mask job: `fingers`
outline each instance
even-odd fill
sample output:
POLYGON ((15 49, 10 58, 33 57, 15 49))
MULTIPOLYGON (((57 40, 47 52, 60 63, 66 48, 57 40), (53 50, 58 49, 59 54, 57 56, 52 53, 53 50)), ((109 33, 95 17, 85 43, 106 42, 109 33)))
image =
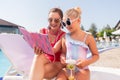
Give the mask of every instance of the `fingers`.
POLYGON ((78 66, 83 62, 80 61, 75 64, 78 66))
POLYGON ((87 66, 87 60, 83 59, 79 60, 77 60, 76 66, 82 69, 83 68, 86 66, 87 66))
POLYGON ((34 53, 38 55, 40 55, 40 54, 44 53, 42 49, 36 46, 34 48, 34 53))
POLYGON ((66 58, 65 57, 61 57, 61 62, 63 65, 67 65, 66 62, 66 58))

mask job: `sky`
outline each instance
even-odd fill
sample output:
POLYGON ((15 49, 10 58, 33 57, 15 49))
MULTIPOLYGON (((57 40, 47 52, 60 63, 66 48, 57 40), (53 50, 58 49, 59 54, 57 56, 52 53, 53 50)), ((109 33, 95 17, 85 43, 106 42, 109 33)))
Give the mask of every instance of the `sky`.
POLYGON ((63 11, 64 12, 69 9, 78 6, 82 9, 82 16, 81 14, 82 19, 81 24, 84 26, 85 30, 88 30, 93 22, 96 26, 98 30, 100 30, 109 23, 110 27, 115 27, 115 26, 120 19, 120 0, 0 0, 0 19, 2 19, 13 23, 24 27, 29 31, 36 32, 38 32, 40 28, 47 27, 48 25, 48 13, 51 8, 58 7, 62 9, 63 11))

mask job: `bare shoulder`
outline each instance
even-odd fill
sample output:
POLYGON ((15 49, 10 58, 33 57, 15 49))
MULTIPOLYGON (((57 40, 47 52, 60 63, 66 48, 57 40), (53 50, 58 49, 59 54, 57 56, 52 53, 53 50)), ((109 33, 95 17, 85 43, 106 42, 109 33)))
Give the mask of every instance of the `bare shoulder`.
POLYGON ((94 39, 94 38, 92 34, 88 34, 88 37, 86 38, 90 39, 94 39))
POLYGON ((95 39, 94 38, 92 34, 86 33, 87 35, 86 40, 86 44, 88 44, 92 42, 94 42, 95 39))

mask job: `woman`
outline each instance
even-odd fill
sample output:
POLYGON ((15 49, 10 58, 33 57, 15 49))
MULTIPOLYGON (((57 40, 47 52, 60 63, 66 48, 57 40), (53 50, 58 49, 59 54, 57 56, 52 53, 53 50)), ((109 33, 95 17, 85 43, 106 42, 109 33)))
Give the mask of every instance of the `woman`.
POLYGON ((62 22, 65 27, 66 27, 69 32, 70 33, 66 33, 64 37, 59 41, 57 43, 54 47, 54 52, 60 51, 61 49, 64 54, 65 55, 61 57, 62 61, 62 63, 67 65, 67 68, 63 69, 59 74, 60 75, 58 75, 56 80, 69 80, 67 79, 72 80, 90 80, 90 72, 88 66, 89 65, 93 63, 98 60, 99 56, 97 46, 96 48, 96 43, 93 36, 81 30, 80 26, 81 20, 81 11, 79 7, 75 7, 77 8, 72 8, 66 11, 66 13, 65 13, 63 18, 63 22, 62 22), (88 50, 89 48, 92 54, 91 58, 89 58, 88 60, 87 55, 88 50), (75 71, 74 75, 68 74, 69 73, 73 73, 71 72, 75 71))
MULTIPOLYGON (((63 66, 60 62, 60 58, 61 52, 60 50, 55 53, 55 59, 54 56, 42 53, 37 46, 34 50, 36 54, 34 58, 33 64, 31 70, 30 76, 30 80, 43 80, 43 78, 51 79, 51 78, 55 77, 58 73, 63 67, 63 66)), ((47 29, 44 28, 40 30, 40 33, 47 34, 48 34, 49 39, 52 46, 53 47, 56 43, 56 42, 60 40, 61 38, 65 33, 66 32, 61 31, 61 21, 63 17, 63 13, 61 9, 57 8, 52 8, 49 12, 48 19, 49 25, 47 29)))

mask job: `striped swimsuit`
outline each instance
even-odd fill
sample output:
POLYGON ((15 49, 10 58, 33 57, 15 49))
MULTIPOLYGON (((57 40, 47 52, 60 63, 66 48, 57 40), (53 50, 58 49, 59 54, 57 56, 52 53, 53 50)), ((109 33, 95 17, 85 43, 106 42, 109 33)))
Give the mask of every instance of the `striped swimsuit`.
MULTIPOLYGON (((65 36, 66 42, 66 46, 67 50, 66 59, 72 59, 76 60, 81 59, 86 59, 87 58, 88 48, 88 47, 85 43, 86 39, 88 35, 89 34, 86 34, 83 41, 81 41, 75 40, 71 38, 69 33, 68 32, 65 36)), ((87 66, 84 68, 82 69, 87 69, 88 67, 87 66)))

